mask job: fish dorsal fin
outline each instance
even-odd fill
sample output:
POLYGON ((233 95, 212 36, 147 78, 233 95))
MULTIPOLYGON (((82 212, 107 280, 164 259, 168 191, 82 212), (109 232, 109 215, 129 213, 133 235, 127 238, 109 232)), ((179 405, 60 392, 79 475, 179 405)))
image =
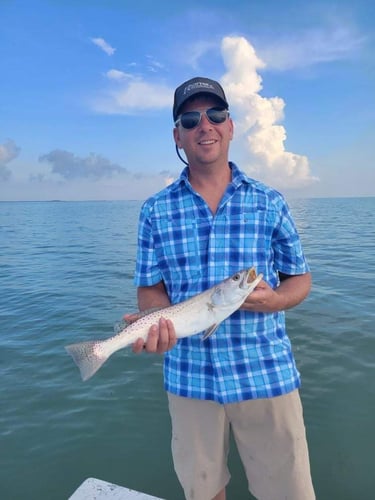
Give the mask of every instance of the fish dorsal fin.
POLYGON ((209 337, 216 331, 219 326, 220 325, 216 323, 212 325, 207 329, 205 331, 202 340, 206 340, 209 337))

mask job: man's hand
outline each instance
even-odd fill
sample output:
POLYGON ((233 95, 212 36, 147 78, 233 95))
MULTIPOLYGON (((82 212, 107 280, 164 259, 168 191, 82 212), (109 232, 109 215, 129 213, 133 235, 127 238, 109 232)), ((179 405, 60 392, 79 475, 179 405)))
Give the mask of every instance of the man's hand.
POLYGON ((282 303, 281 299, 277 293, 263 280, 257 285, 257 286, 252 293, 250 293, 241 307, 241 309, 248 311, 255 312, 273 312, 282 310, 282 303))
MULTIPOLYGON (((155 353, 162 354, 171 349, 175 346, 177 339, 173 323, 171 320, 160 317, 159 323, 151 326, 146 342, 141 337, 133 344, 132 349, 134 353, 139 353, 145 351, 151 353, 155 353)), ((131 322, 131 315, 127 315, 126 319, 131 322)))
POLYGON ((311 288, 311 273, 306 273, 301 275, 287 276, 283 279, 277 288, 273 289, 263 280, 259 283, 255 289, 246 299, 241 309, 248 311, 270 313, 285 310, 296 306, 306 298, 311 288))

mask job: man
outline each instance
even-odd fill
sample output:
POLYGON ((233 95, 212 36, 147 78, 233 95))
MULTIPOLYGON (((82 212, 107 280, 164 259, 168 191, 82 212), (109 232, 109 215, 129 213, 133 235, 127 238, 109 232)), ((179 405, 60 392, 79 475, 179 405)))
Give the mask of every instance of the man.
POLYGON ((225 500, 225 487, 230 478, 227 463, 229 432, 233 433, 247 476, 250 491, 260 500, 310 500, 314 498, 301 404, 298 392, 300 379, 285 329, 284 311, 299 304, 310 292, 311 278, 295 226, 283 197, 276 191, 248 177, 228 160, 229 145, 233 135, 233 125, 224 91, 218 82, 198 76, 182 84, 175 91, 173 111, 175 126, 173 132, 177 150, 182 149, 187 157, 186 168, 175 182, 145 202, 140 215, 138 247, 135 281, 138 288, 138 303, 141 311, 182 301, 210 287, 239 270, 253 266, 264 278, 240 309, 227 319, 211 337, 202 342, 202 335, 176 340, 173 323, 163 319, 151 328, 146 343, 140 338, 133 346, 134 353, 143 351, 165 353, 164 375, 172 423, 172 450, 175 469, 188 500, 225 500))

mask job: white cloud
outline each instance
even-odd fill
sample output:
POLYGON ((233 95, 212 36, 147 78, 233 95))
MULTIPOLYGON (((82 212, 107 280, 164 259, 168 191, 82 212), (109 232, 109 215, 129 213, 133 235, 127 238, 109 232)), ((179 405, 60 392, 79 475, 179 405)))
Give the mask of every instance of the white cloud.
POLYGON ((111 80, 120 81, 122 81, 128 79, 132 79, 134 78, 133 75, 115 69, 111 69, 106 73, 106 77, 111 80))
POLYGON ((367 40, 362 34, 357 33, 355 29, 348 25, 335 23, 336 25, 307 30, 303 33, 296 33, 288 35, 288 37, 275 39, 271 42, 263 43, 260 42, 258 51, 261 55, 262 59, 266 61, 268 69, 284 71, 296 68, 306 68, 317 64, 348 59, 357 53, 367 40))
POLYGON ((109 44, 102 38, 91 38, 91 42, 97 46, 110 56, 113 55, 116 49, 114 48, 109 44))
POLYGON ((11 180, 12 175, 12 171, 8 168, 7 164, 17 157, 21 149, 17 146, 13 140, 8 139, 4 144, 0 144, 0 178, 3 182, 11 180))
POLYGON ((307 157, 290 152, 285 150, 286 130, 279 122, 283 119, 284 101, 280 97, 264 98, 259 93, 262 89, 262 79, 258 71, 265 68, 265 64, 257 55, 252 45, 244 37, 225 37, 222 41, 222 54, 227 71, 221 81, 225 89, 231 109, 235 111, 236 117, 235 144, 245 162, 242 166, 249 174, 280 189, 291 188, 296 188, 308 185, 318 179, 311 175, 307 157))
POLYGON ((4 164, 8 163, 19 155, 21 148, 18 147, 13 140, 9 139, 5 142, 6 143, 0 144, 0 164, 4 164))
POLYGON ((154 84, 148 83, 141 78, 133 78, 132 80, 128 78, 122 87, 109 90, 102 96, 96 98, 92 105, 95 111, 103 113, 114 114, 135 114, 144 111, 154 109, 162 109, 167 107, 171 107, 173 98, 173 90, 166 86, 159 84, 154 84))

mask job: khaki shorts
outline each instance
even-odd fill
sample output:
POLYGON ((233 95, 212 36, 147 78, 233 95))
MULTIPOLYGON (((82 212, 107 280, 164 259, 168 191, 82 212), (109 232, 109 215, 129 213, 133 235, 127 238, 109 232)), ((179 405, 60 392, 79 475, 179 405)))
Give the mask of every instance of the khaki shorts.
POLYGON ((168 393, 170 414, 172 421, 172 451, 175 469, 179 480, 184 490, 186 499, 193 500, 210 500, 226 486, 230 479, 227 463, 229 448, 229 432, 232 431, 248 479, 249 491, 260 500, 311 500, 315 499, 311 478, 309 461, 302 410, 299 394, 297 390, 289 394, 269 399, 250 400, 239 403, 221 405, 214 402, 180 397, 168 393))

